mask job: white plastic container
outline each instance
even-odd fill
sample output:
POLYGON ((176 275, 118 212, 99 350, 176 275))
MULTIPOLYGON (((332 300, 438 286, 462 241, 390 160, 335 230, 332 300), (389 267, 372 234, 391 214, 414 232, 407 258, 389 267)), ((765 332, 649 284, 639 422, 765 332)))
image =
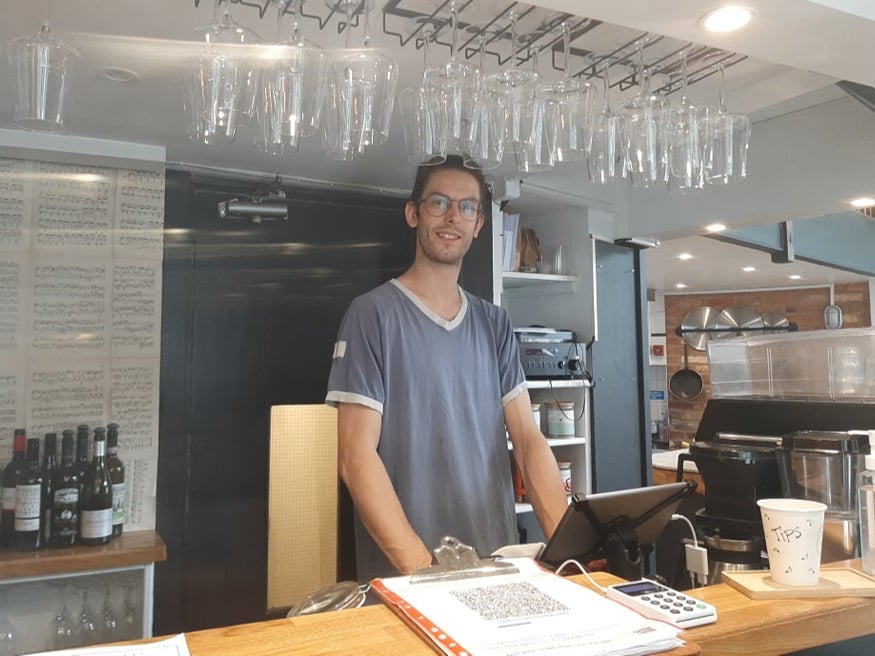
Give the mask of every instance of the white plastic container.
POLYGON ((569 496, 573 494, 573 487, 571 470, 572 464, 570 461, 559 461, 558 465, 561 478, 565 487, 566 496, 569 496))
POLYGON ((858 504, 860 528, 862 564, 864 572, 875 575, 875 454, 865 456, 865 469, 858 474, 858 504))
POLYGON ((533 415, 533 419, 535 424, 540 431, 542 429, 541 416, 541 403, 533 403, 532 406, 533 415))
POLYGON ((547 403, 547 437, 569 437, 574 436, 575 404, 572 402, 547 403))

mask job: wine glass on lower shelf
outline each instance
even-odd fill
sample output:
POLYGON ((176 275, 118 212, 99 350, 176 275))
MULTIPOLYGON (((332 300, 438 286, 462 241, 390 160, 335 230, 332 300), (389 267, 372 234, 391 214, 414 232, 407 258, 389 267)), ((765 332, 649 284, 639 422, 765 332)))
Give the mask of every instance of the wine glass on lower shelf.
POLYGON ((52 619, 49 625, 48 634, 48 638, 46 648, 50 650, 67 649, 76 646, 76 644, 73 619, 66 604, 65 595, 65 585, 62 583, 54 583, 53 586, 57 588, 58 592, 58 606, 52 619))
POLYGON ((95 620, 95 615, 88 598, 88 585, 83 583, 81 588, 82 602, 78 617, 77 630, 75 633, 76 638, 80 645, 87 645, 96 644, 99 640, 98 624, 95 620))
POLYGON ((121 624, 112 606, 111 599, 111 592, 112 588, 109 581, 104 586, 104 594, 103 603, 100 614, 100 629, 99 633, 101 642, 113 642, 121 639, 120 634, 121 624))
POLYGON ((142 627, 138 622, 138 616, 136 607, 133 599, 134 583, 130 581, 124 584, 123 610, 120 624, 123 639, 133 639, 142 638, 142 627))

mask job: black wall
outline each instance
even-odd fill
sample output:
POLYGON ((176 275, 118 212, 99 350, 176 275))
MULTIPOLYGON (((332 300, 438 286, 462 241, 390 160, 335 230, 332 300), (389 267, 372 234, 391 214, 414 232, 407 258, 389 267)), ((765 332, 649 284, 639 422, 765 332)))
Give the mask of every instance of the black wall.
MULTIPOLYGON (((168 545, 168 560, 156 567, 155 633, 162 634, 261 620, 266 617, 266 575, 269 411, 272 404, 321 403, 324 399, 333 342, 342 317, 352 298, 403 272, 413 259, 414 235, 403 219, 403 199, 325 190, 288 189, 289 220, 255 225, 245 221, 217 219, 217 202, 252 192, 254 184, 241 180, 197 178, 186 172, 168 171, 165 224, 157 529, 168 545)), ((466 290, 491 298, 491 227, 487 224, 466 259, 461 282, 466 290)), ((341 579, 351 576, 349 562, 340 562, 341 579)), ((341 554, 349 553, 351 544, 341 543, 341 554)), ((348 534, 341 525, 341 541, 348 534)))

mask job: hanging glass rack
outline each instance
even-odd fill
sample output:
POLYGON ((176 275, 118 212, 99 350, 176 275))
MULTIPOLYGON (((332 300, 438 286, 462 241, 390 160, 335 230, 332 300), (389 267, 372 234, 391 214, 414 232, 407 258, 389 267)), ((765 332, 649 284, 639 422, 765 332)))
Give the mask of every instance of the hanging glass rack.
MULTIPOLYGON (((570 46, 571 76, 586 79, 599 77, 606 61, 615 72, 611 75, 611 87, 622 92, 637 86, 636 44, 644 40, 645 66, 655 83, 652 88, 661 95, 670 95, 680 90, 679 53, 686 49, 688 87, 698 83, 745 60, 745 56, 702 45, 613 25, 597 20, 554 11, 514 1, 456 0, 458 17, 458 54, 466 59, 480 56, 480 42, 485 43, 486 54, 500 67, 512 59, 519 66, 537 54, 557 71, 562 71, 563 47, 560 26, 564 21, 570 21, 570 46), (518 33, 524 36, 515 52, 511 52, 510 12, 517 15, 518 33)), ((421 31, 427 23, 432 29, 431 45, 449 48, 450 0, 386 0, 381 9, 383 34, 397 41, 399 46, 420 49, 423 45, 421 31)), ((304 2, 299 15, 324 31, 335 20, 338 35, 346 29, 347 16, 321 1, 304 2)), ((251 9, 262 21, 279 0, 230 0, 231 4, 251 9)), ((362 7, 350 15, 350 25, 357 28, 362 7)), ((209 4, 208 0, 193 0, 195 5, 209 4)))

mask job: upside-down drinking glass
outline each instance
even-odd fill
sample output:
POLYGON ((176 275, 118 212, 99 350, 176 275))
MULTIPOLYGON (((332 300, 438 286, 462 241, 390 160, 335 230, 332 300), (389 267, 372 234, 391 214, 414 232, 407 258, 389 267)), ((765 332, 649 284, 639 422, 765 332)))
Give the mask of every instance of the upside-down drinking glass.
POLYGON ((52 32, 47 22, 36 35, 13 39, 8 48, 9 59, 15 78, 15 103, 13 119, 16 125, 29 130, 64 131, 70 102, 70 93, 73 76, 67 73, 80 55, 76 50, 59 39, 52 32))
POLYGON ((719 67, 720 81, 719 106, 716 111, 712 110, 705 124, 705 171, 706 179, 709 184, 727 184, 743 180, 747 173, 747 155, 751 129, 749 117, 739 114, 727 113, 725 101, 725 74, 724 65, 720 62, 719 67))
POLYGON ((218 23, 197 30, 205 44, 185 82, 183 89, 184 106, 189 114, 189 137, 193 140, 208 144, 226 144, 234 141, 238 127, 253 116, 257 82, 256 63, 257 56, 251 47, 260 42, 259 37, 251 30, 236 23, 231 15, 227 0, 217 0, 217 8, 222 14, 218 23))
MULTIPOLYGON (((444 115, 445 107, 443 100, 444 93, 441 89, 428 86, 423 79, 423 84, 402 90, 399 94, 398 100, 408 161, 417 165, 434 165, 445 161, 447 150, 447 121, 444 115)), ((422 42, 424 71, 429 72, 428 62, 429 43, 434 33, 430 20, 420 23, 416 23, 414 28, 419 30, 422 42)))
POLYGON ((385 143, 388 139, 398 75, 398 64, 380 50, 368 47, 369 39, 368 17, 373 0, 326 0, 329 6, 346 14, 347 46, 350 38, 350 25, 354 11, 362 11, 364 18, 363 48, 354 49, 347 48, 333 60, 330 68, 323 143, 326 155, 330 158, 338 160, 360 160, 369 146, 385 143))
POLYGON ((569 65, 570 37, 570 26, 568 21, 562 21, 564 60, 564 74, 559 82, 543 90, 546 131, 553 159, 558 162, 570 162, 582 160, 591 146, 590 122, 592 109, 591 85, 571 77, 569 65))

